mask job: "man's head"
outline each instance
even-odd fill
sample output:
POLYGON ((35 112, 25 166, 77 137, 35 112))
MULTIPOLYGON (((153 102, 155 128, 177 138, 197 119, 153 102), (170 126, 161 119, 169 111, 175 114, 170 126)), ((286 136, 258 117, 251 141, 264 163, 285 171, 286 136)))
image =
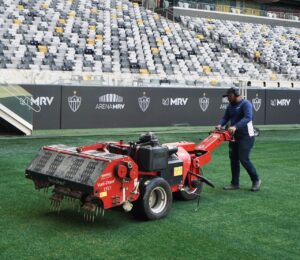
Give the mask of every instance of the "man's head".
POLYGON ((236 87, 232 87, 225 92, 227 93, 223 95, 223 97, 227 97, 230 103, 235 103, 239 101, 240 101, 241 97, 240 94, 239 89, 235 88, 236 87))

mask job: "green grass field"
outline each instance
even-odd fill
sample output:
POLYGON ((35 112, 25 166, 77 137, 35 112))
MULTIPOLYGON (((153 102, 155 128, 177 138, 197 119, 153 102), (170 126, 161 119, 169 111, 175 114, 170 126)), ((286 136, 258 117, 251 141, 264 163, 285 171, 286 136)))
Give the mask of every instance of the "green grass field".
MULTIPOLYGON (((24 177, 24 171, 40 147, 47 144, 62 143, 76 145, 87 144, 102 140, 115 140, 121 138, 127 141, 136 140, 143 129, 116 130, 44 131, 37 132, 34 137, 0 137, 0 228, 1 232, 0 243, 0 259, 89 259, 93 258, 104 259, 277 259, 300 259, 300 183, 299 179, 300 127, 278 127, 273 130, 267 127, 262 128, 261 136, 257 140, 252 155, 252 159, 260 174, 263 182, 261 191, 256 193, 250 192, 250 180, 245 171, 241 171, 241 189, 237 191, 222 191, 222 185, 229 183, 230 176, 227 144, 223 144, 213 155, 213 161, 204 168, 204 173, 216 186, 215 190, 205 186, 201 196, 199 211, 195 212, 197 201, 174 201, 171 212, 166 219, 142 222, 120 209, 108 210, 103 218, 98 218, 93 224, 84 222, 81 214, 72 209, 71 205, 65 205, 59 215, 50 210, 48 195, 34 190, 33 183, 24 177)), ((166 142, 183 140, 196 142, 207 135, 207 128, 157 128, 161 142, 166 142)))

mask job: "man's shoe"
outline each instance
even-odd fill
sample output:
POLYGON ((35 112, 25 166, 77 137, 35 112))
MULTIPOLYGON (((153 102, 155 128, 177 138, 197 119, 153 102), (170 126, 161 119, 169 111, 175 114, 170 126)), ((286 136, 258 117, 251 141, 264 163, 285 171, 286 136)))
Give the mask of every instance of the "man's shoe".
POLYGON ((226 190, 235 190, 239 189, 239 186, 238 186, 231 184, 230 185, 224 186, 223 189, 226 190))
POLYGON ((263 181, 259 180, 255 182, 253 182, 252 186, 251 191, 254 191, 255 192, 260 190, 260 187, 262 182, 263 181))

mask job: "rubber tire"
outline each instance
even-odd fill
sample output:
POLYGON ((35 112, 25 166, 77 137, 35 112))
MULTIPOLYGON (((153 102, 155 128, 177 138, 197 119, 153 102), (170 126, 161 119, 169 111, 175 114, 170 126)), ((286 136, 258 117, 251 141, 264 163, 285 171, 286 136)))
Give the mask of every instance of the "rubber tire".
MULTIPOLYGON (((181 190, 176 193, 176 197, 180 199, 181 200, 187 201, 191 200, 195 200, 199 196, 203 189, 203 182, 201 182, 197 189, 194 191, 196 192, 190 193, 184 190, 181 190)), ((202 173, 201 174, 202 176, 202 173)), ((187 183, 187 180, 186 181, 187 183)))
POLYGON ((160 177, 156 177, 154 178, 145 180, 141 182, 140 189, 140 195, 138 200, 134 203, 133 214, 137 217, 144 220, 155 220, 160 219, 167 216, 171 209, 173 197, 172 199, 172 192, 170 187, 166 180, 160 177), (162 188, 165 192, 166 196, 166 204, 164 208, 161 212, 157 213, 152 211, 149 204, 150 196, 151 192, 158 187, 162 188))

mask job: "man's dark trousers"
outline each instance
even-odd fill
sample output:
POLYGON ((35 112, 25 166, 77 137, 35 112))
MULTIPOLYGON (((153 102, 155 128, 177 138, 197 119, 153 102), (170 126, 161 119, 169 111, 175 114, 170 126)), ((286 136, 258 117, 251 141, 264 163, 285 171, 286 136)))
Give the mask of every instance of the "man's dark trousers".
POLYGON ((229 145, 229 156, 231 161, 231 165, 232 179, 231 184, 235 186, 239 186, 240 167, 240 163, 241 163, 248 173, 253 183, 259 180, 259 177, 254 166, 250 160, 249 158, 250 152, 254 144, 255 137, 244 137, 242 138, 236 138, 235 142, 230 142, 229 145))

